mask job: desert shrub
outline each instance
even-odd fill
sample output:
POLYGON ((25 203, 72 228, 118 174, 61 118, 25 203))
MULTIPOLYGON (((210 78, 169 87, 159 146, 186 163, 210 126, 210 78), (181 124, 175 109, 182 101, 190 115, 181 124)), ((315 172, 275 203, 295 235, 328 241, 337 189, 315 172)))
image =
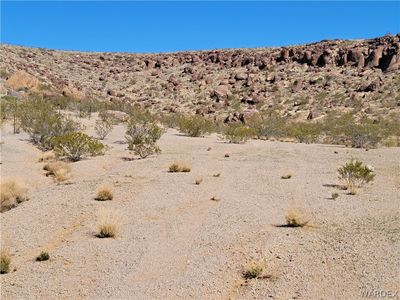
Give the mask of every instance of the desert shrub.
POLYGON ((334 192, 331 194, 331 198, 334 200, 338 198, 339 196, 340 195, 336 192, 334 192))
POLYGON ((257 279, 255 278, 264 279, 269 278, 272 276, 266 273, 266 264, 264 260, 252 260, 245 266, 243 271, 242 274, 243 278, 248 280, 249 279, 257 279))
POLYGON ((45 261, 49 259, 50 257, 49 253, 47 251, 43 251, 36 257, 36 261, 45 261))
POLYGON ((229 153, 225 153, 224 156, 225 158, 229 158, 230 156, 230 154, 229 153))
POLYGON ((54 162, 50 162, 44 165, 43 170, 47 171, 46 176, 54 176, 54 177, 57 182, 61 182, 67 180, 71 177, 70 173, 71 169, 69 165, 65 162, 61 161, 56 161, 54 162))
POLYGON ((318 125, 320 124, 301 122, 297 122, 295 123, 291 123, 290 126, 288 124, 287 132, 288 136, 296 138, 300 143, 313 143, 317 141, 319 136, 321 133, 321 127, 318 125))
POLYGON ((104 208, 100 209, 97 216, 98 220, 97 229, 98 230, 97 235, 100 238, 112 238, 116 237, 117 234, 119 229, 119 224, 118 220, 119 218, 116 213, 112 210, 104 208))
POLYGON ((10 269, 11 261, 11 257, 7 250, 1 250, 0 255, 0 274, 5 274, 9 273, 10 269))
POLYGON ((188 136, 195 137, 204 136, 204 135, 212 132, 213 130, 213 123, 205 118, 198 115, 194 115, 196 116, 182 117, 180 120, 179 124, 179 128, 180 132, 187 134, 188 136))
POLYGON ((286 226, 289 227, 302 227, 306 226, 309 222, 302 213, 296 210, 289 210, 286 215, 285 217, 286 219, 286 226))
POLYGON ((100 142, 84 133, 78 132, 72 132, 74 133, 69 133, 62 136, 59 136, 52 138, 51 142, 54 148, 54 151, 58 157, 63 157, 68 159, 71 161, 78 161, 87 156, 95 156, 104 154, 105 146, 100 142))
POLYGON ((226 126, 225 127, 223 131, 223 135, 225 139, 229 141, 230 143, 234 143, 238 144, 240 143, 244 143, 253 136, 254 136, 255 132, 254 129, 239 123, 233 123, 226 126))
POLYGON ((175 173, 176 172, 189 172, 191 171, 191 167, 185 163, 181 162, 173 162, 169 167, 169 172, 175 173))
POLYGON ((101 201, 112 200, 113 198, 113 192, 111 186, 107 185, 102 185, 97 191, 96 195, 95 200, 101 201))
POLYGON ((287 136, 287 128, 286 130, 287 119, 282 117, 276 112, 269 112, 263 114, 259 116, 255 116, 249 120, 249 126, 255 130, 255 134, 260 137, 266 137, 267 139, 272 138, 278 138, 282 137, 287 136))
POLYGON ((28 189, 20 182, 15 179, 9 178, 5 178, 7 179, 2 179, 0 186, 0 212, 4 212, 9 210, 15 207, 20 203, 24 201, 28 200, 27 193, 28 189))
POLYGON ((370 166, 366 165, 360 161, 353 159, 345 164, 338 168, 339 179, 345 183, 346 188, 350 190, 363 185, 373 180, 375 176, 374 169, 370 166))
POLYGON ((80 128, 80 125, 71 119, 65 117, 58 112, 49 102, 39 98, 35 98, 25 102, 22 106, 19 117, 22 129, 27 132, 33 142, 42 148, 47 149, 52 149, 53 145, 50 141, 52 138, 75 132, 80 128))
POLYGON ((161 152, 160 148, 156 144, 157 140, 161 137, 164 132, 164 129, 155 123, 146 120, 142 120, 131 118, 128 122, 125 137, 128 143, 128 149, 134 152, 134 154, 144 158, 152 154, 161 152))
POLYGON ((3 96, 0 101, 0 115, 1 121, 6 120, 11 120, 13 125, 13 132, 14 134, 18 133, 21 125, 20 122, 21 107, 22 101, 19 99, 14 97, 8 96, 3 96))
POLYGON ((199 177, 195 179, 195 183, 196 185, 200 185, 202 183, 203 179, 204 178, 199 177))
POLYGON ((107 120, 97 120, 94 128, 96 133, 100 140, 104 140, 107 135, 112 131, 113 127, 112 121, 109 119, 105 119, 107 120))

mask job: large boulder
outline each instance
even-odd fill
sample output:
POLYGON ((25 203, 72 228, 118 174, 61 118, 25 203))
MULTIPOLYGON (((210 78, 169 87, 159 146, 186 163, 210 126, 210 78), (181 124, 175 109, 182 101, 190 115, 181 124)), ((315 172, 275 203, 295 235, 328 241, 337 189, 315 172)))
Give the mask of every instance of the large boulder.
POLYGON ((216 101, 217 102, 221 102, 219 101, 225 100, 232 95, 232 92, 230 90, 230 86, 226 85, 220 85, 211 92, 211 97, 215 99, 216 101))
POLYGON ((21 70, 14 73, 8 78, 5 85, 14 90, 19 90, 23 89, 32 90, 38 90, 40 84, 38 79, 32 75, 24 71, 21 70))

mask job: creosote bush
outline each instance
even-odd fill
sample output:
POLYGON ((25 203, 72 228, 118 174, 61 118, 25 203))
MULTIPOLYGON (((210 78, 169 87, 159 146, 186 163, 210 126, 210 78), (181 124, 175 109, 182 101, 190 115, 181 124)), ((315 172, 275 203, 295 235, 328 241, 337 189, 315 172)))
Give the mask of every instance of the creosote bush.
POLYGON ((345 186, 348 190, 355 190, 355 188, 360 187, 365 184, 373 180, 375 176, 374 169, 370 166, 365 165, 363 162, 353 159, 345 164, 338 168, 339 179, 344 182, 345 186))
POLYGON ((97 120, 95 124, 95 128, 94 128, 97 135, 100 140, 104 140, 108 134, 112 131, 113 127, 113 124, 111 120, 109 119, 102 120, 101 118, 101 120, 97 120))
POLYGON ((255 132, 254 129, 240 123, 231 123, 233 124, 226 125, 223 130, 223 135, 225 139, 231 143, 237 143, 235 144, 244 143, 253 136, 254 136, 255 132))
POLYGON ((134 152, 134 154, 142 158, 146 158, 148 156, 156 153, 157 154, 161 152, 160 148, 158 147, 156 143, 161 137, 164 132, 164 129, 155 123, 151 121, 138 119, 131 117, 128 122, 125 137, 128 143, 128 149, 134 152))
POLYGON ((84 133, 80 132, 76 132, 72 133, 69 133, 65 135, 56 137, 52 139, 52 143, 54 146, 54 151, 58 157, 70 159, 68 160, 72 161, 78 161, 87 156, 95 156, 104 154, 105 146, 100 142, 84 133))
POLYGON ((9 273, 11 264, 11 257, 8 251, 2 249, 0 253, 0 274, 5 274, 9 273))
POLYGON ((33 143, 37 144, 40 148, 49 150, 53 148, 53 144, 51 143, 51 139, 58 136, 62 136, 79 130, 80 126, 79 124, 71 119, 65 117, 55 109, 55 107, 49 102, 40 98, 35 97, 21 104, 19 112, 19 118, 22 129, 28 133, 33 143))
POLYGON ((0 212, 4 212, 9 210, 15 207, 20 203, 24 201, 28 200, 27 193, 28 189, 20 182, 16 179, 12 178, 6 178, 2 180, 0 187, 0 212))
POLYGON ((179 122, 179 128, 180 132, 184 133, 189 136, 194 137, 198 137, 203 136, 212 132, 213 130, 213 123, 205 118, 198 115, 194 115, 196 116, 182 117, 181 118, 179 122))
POLYGON ((107 185, 102 185, 97 191, 96 195, 95 200, 102 201, 112 200, 113 198, 113 192, 111 186, 107 185))
POLYGON ((175 173, 176 172, 189 172, 191 171, 191 167, 185 163, 181 162, 173 162, 169 167, 169 172, 175 173))

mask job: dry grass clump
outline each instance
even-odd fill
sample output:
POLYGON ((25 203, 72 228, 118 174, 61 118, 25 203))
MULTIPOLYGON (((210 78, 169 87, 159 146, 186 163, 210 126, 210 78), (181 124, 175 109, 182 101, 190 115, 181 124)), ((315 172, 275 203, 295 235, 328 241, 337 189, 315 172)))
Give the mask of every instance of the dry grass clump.
POLYGON ((98 218, 97 232, 97 236, 100 238, 115 238, 118 232, 119 228, 119 221, 118 223, 119 218, 115 212, 114 210, 104 208, 99 210, 97 218, 98 218))
POLYGON ((105 184, 98 188, 96 195, 95 200, 101 201, 112 200, 113 198, 113 194, 112 187, 109 185, 105 184))
POLYGON ((306 226, 309 222, 302 213, 296 210, 289 210, 286 215, 285 217, 286 219, 286 226, 289 227, 302 227, 306 226))
POLYGON ((225 153, 224 157, 227 158, 231 157, 230 156, 230 154, 229 153, 225 153))
POLYGON ((213 174, 213 177, 220 177, 221 173, 222 172, 218 172, 218 173, 213 174))
POLYGON ((290 179, 292 176, 292 174, 288 173, 290 174, 283 175, 282 174, 281 179, 290 179))
POLYGON ((0 274, 4 274, 9 273, 10 269, 11 261, 11 257, 8 251, 2 249, 0 253, 0 274))
POLYGON ((17 179, 10 178, 2 180, 0 187, 0 212, 8 211, 12 208, 17 206, 21 202, 28 200, 27 193, 28 189, 20 182, 17 179))
POLYGON ((50 162, 45 164, 43 168, 46 172, 47 170, 46 176, 54 176, 57 182, 67 181, 71 177, 70 172, 71 168, 70 167, 66 162, 60 161, 56 161, 54 162, 50 162))
POLYGON ((43 251, 36 257, 36 261, 44 261, 49 260, 50 256, 48 252, 47 251, 43 251))
POLYGON ((51 151, 47 152, 45 152, 39 156, 38 161, 39 162, 46 162, 55 160, 55 154, 51 151))
POLYGON ((189 172, 191 171, 191 167, 188 165, 182 162, 173 162, 169 167, 169 172, 189 172))
POLYGON ((199 177, 195 179, 195 183, 196 185, 200 185, 202 183, 203 179, 204 178, 199 177))
POLYGON ((266 273, 266 262, 263 260, 255 260, 250 262, 249 262, 244 268, 242 275, 244 279, 262 279, 271 278, 272 275, 266 273))

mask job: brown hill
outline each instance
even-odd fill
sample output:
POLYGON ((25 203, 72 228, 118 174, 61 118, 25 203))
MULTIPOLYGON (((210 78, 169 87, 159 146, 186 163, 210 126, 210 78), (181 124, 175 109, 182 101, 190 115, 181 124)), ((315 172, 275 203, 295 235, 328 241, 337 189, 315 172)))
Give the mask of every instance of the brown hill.
POLYGON ((25 89, 43 90, 47 96, 57 93, 80 99, 94 98, 104 101, 136 103, 153 111, 196 113, 217 119, 241 113, 245 116, 255 111, 271 109, 279 111, 283 115, 305 120, 308 116, 319 117, 332 110, 343 111, 355 110, 358 114, 364 113, 373 116, 400 115, 400 34, 365 40, 333 40, 298 46, 275 48, 216 50, 155 54, 99 53, 60 51, 5 45, 0 45, 0 57, 3 93, 18 95, 25 89))

